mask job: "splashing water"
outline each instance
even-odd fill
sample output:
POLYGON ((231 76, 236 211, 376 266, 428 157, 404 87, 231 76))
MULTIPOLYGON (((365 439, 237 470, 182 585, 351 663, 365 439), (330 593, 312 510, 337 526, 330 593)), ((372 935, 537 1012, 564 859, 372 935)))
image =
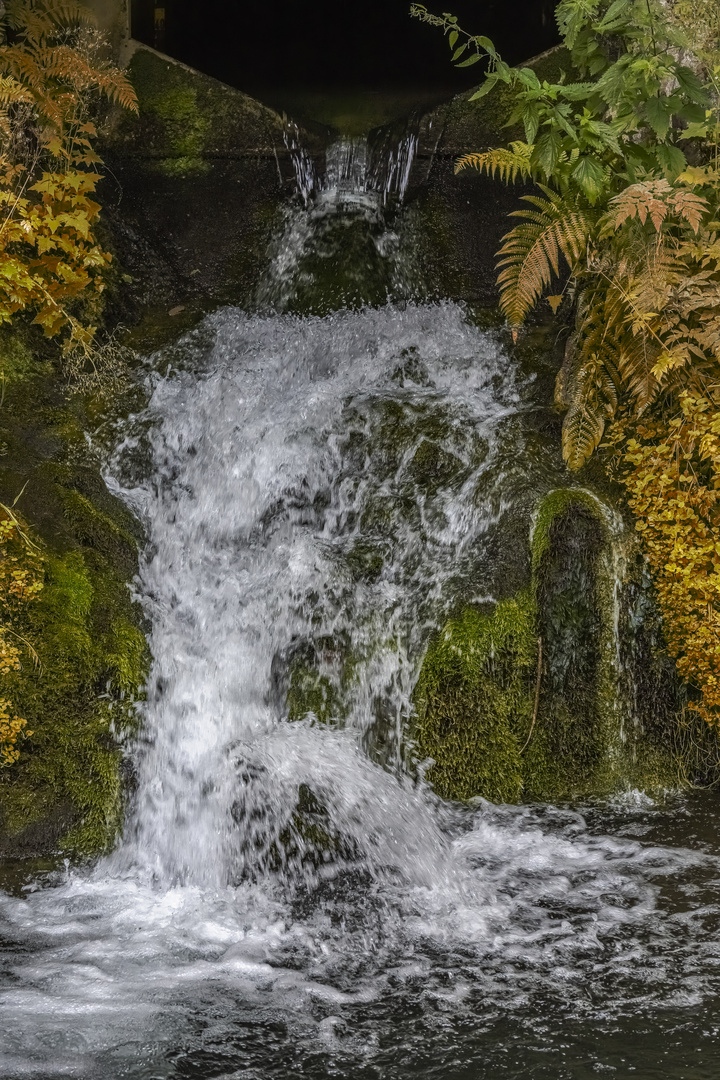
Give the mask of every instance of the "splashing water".
MULTIPOLYGON (((409 714, 411 693, 428 621, 448 602, 446 583, 496 518, 503 470, 498 469, 500 425, 519 407, 513 383, 495 389, 503 361, 492 341, 467 325, 459 308, 446 306, 340 312, 326 319, 262 318, 226 310, 204 327, 214 335, 203 368, 157 380, 149 407, 150 483, 128 492, 152 536, 152 558, 143 566, 143 590, 153 622, 152 742, 142 753, 132 856, 158 873, 160 881, 218 886, 241 877, 274 851, 292 816, 300 784, 310 787, 373 871, 399 859, 404 874, 430 882, 440 873, 441 844, 431 814, 398 783, 372 766, 359 747, 378 725, 377 709, 385 701, 393 708, 395 735, 409 714), (276 684, 307 647, 325 654, 324 677, 334 683, 343 730, 286 722, 287 706, 276 684), (234 819, 242 812, 254 822, 252 844, 234 819), (353 677, 342 693, 342 661, 352 664, 353 677), (391 841, 382 825, 388 814, 395 822, 391 841), (237 809, 239 789, 247 808, 237 809)), ((123 451, 114 469, 123 474, 123 451)))
MULTIPOLYGON (((223 310, 150 365, 148 410, 125 423, 107 474, 109 482, 146 523, 148 542, 138 584, 152 628, 153 665, 141 739, 132 752, 137 785, 119 849, 92 869, 67 871, 16 895, 0 894, 4 940, 0 1069, 5 1077, 101 1077, 476 1076, 587 1076, 622 1067, 645 1044, 646 1076, 686 1075, 680 1049, 652 1065, 653 1037, 644 1044, 635 1024, 667 1032, 695 1020, 692 1038, 716 1039, 718 905, 711 892, 720 868, 716 841, 694 837, 693 811, 679 803, 666 818, 641 796, 586 814, 551 808, 442 805, 425 786, 405 739, 414 683, 429 635, 458 600, 492 600, 497 543, 515 503, 547 482, 548 463, 525 450, 529 390, 494 337, 474 327, 457 304, 391 303, 317 316, 223 310), (323 704, 291 713, 292 694, 308 672, 323 689, 323 704), (679 841, 664 844, 656 822, 689 822, 679 841), (571 1071, 558 1072, 550 1053, 564 1055, 571 1071)), ((356 149, 340 162, 331 189, 338 206, 343 182, 359 187, 356 149)))

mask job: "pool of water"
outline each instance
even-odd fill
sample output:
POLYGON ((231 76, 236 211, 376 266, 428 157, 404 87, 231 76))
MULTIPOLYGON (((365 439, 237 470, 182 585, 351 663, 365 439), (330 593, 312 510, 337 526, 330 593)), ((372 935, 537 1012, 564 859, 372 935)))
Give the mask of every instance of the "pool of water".
POLYGON ((2 1076, 103 1078, 336 1077, 546 1078, 576 1080, 604 1076, 708 1080, 717 1075, 720 1029, 720 902, 720 802, 714 792, 669 798, 663 806, 631 793, 604 805, 573 808, 480 806, 468 809, 435 809, 445 862, 435 881, 381 880, 349 867, 310 888, 251 883, 211 890, 186 885, 162 889, 136 877, 59 871, 22 886, 17 879, 2 900, 2 1076))

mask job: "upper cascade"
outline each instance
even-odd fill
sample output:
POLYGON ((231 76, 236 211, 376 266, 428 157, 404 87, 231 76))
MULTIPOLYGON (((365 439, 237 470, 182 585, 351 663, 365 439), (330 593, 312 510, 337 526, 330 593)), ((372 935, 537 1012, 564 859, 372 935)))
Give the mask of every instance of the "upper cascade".
POLYGON ((284 139, 293 164, 298 192, 306 208, 313 198, 343 201, 352 201, 363 195, 371 195, 373 201, 383 205, 392 200, 401 203, 405 198, 418 145, 417 121, 411 119, 400 134, 382 130, 374 137, 341 137, 326 147, 324 171, 320 169, 302 142, 299 128, 292 122, 287 122, 284 139))

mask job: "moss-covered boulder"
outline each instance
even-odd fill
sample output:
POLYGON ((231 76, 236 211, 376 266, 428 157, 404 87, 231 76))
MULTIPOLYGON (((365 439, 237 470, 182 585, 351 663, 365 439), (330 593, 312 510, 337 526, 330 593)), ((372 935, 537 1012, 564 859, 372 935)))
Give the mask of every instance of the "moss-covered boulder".
POLYGON ((494 800, 557 800, 605 795, 631 786, 657 791, 718 772, 718 739, 709 747, 707 733, 688 734, 682 691, 666 656, 644 564, 620 517, 593 494, 581 489, 560 489, 547 494, 536 509, 531 536, 531 581, 515 598, 499 602, 489 614, 470 606, 449 622, 430 643, 416 688, 413 735, 417 760, 431 760, 426 776, 440 796, 457 800, 480 796, 494 800))
POLYGON ((613 766, 617 739, 615 667, 615 606, 618 600, 610 516, 602 505, 591 493, 574 489, 561 489, 547 495, 538 508, 532 535, 533 586, 537 605, 537 632, 542 650, 542 672, 535 729, 524 756, 525 797, 536 798, 559 798, 610 789, 613 785, 613 766))
POLYGON ((122 820, 122 736, 135 726, 134 704, 145 681, 148 653, 140 611, 132 600, 128 586, 135 572, 140 535, 136 520, 107 490, 84 436, 86 418, 80 398, 70 399, 60 377, 31 335, 5 331, 0 336, 0 360, 4 389, 0 420, 0 501, 15 509, 31 527, 43 575, 43 591, 25 608, 16 629, 23 637, 22 668, 3 677, 3 690, 32 733, 20 743, 20 760, 0 770, 0 856, 44 855, 55 851, 91 855, 111 846, 122 820))

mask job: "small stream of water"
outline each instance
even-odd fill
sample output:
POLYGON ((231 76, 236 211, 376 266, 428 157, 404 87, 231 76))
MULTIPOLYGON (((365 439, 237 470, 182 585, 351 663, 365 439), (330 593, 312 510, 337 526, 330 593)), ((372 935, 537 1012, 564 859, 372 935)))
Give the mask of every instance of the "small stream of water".
MULTIPOLYGON (((401 235, 386 225, 385 190, 370 180, 364 148, 355 142, 334 148, 325 180, 306 187, 276 243, 254 314, 226 308, 147 363, 148 409, 124 422, 107 468, 108 481, 145 523, 148 539, 137 586, 152 626, 153 662, 141 740, 130 749, 136 783, 118 850, 93 867, 49 875, 0 898, 2 949, 0 1074, 4 1077, 157 1080, 168 1078, 409 1077, 577 1080, 598 1076, 707 1079, 717 1074, 720 1021, 720 815, 711 795, 672 799, 662 808, 635 791, 602 806, 571 808, 443 804, 423 782, 405 735, 423 649, 458 599, 490 602, 499 568, 511 557, 502 547, 508 518, 557 481, 554 449, 537 448, 532 388, 493 334, 476 328, 462 306, 412 298, 401 235), (327 714, 288 717, 293 678, 308 666, 322 678, 327 714), (346 260, 332 275, 335 303, 323 285, 322 269, 346 260), (302 315, 311 293, 332 311, 302 315)), ((400 155, 388 174, 404 176, 400 155)))

